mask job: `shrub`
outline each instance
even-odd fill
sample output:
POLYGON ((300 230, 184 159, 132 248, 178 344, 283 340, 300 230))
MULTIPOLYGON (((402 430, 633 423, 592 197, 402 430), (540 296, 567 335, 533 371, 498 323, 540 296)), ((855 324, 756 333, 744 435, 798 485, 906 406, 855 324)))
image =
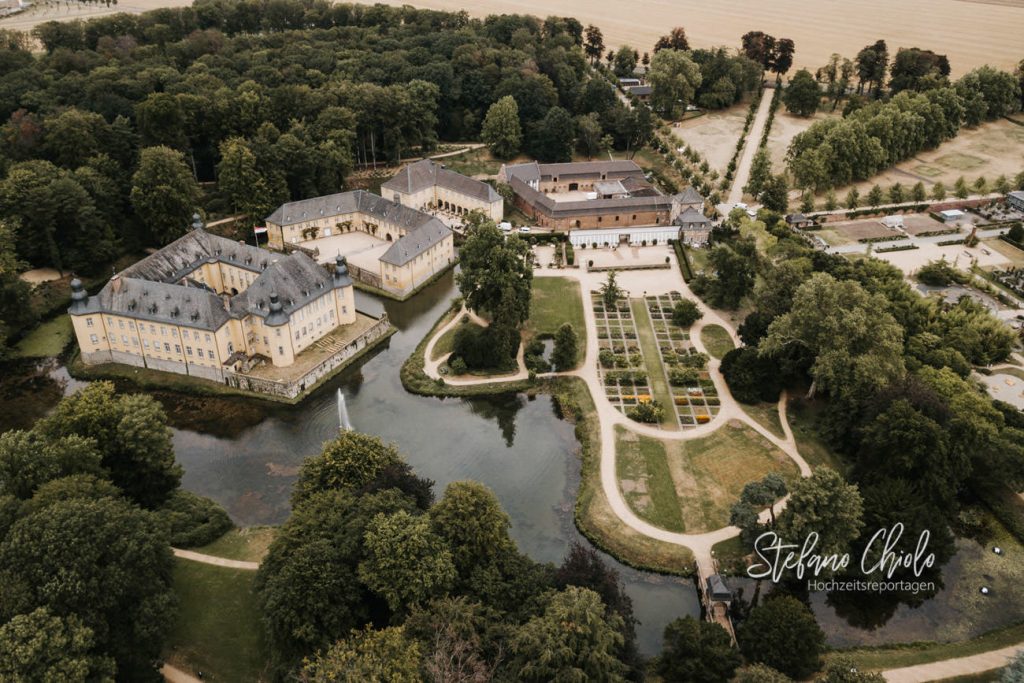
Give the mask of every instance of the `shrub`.
POLYGON ((675 325, 682 328, 688 328, 703 316, 696 303, 688 299, 685 299, 676 303, 672 313, 672 320, 675 325))
POLYGON ((627 411, 627 417, 638 422, 647 423, 656 423, 660 422, 664 414, 664 410, 656 400, 641 400, 633 407, 627 411))
POLYGON ((706 368, 708 360, 708 355, 700 352, 696 352, 680 358, 680 363, 685 366, 700 369, 706 368))
POLYGON ((699 381, 699 371, 694 368, 687 367, 680 369, 671 369, 669 372, 669 382, 674 386, 687 386, 695 384, 699 381))
POLYGON ((945 286, 955 282, 961 284, 966 283, 969 279, 967 275, 956 269, 943 259, 937 261, 933 261, 920 268, 917 273, 917 279, 924 284, 934 286, 945 286))
POLYGON ((457 357, 449 362, 449 368, 454 375, 464 375, 469 371, 466 362, 461 357, 457 357))
POLYGON ((171 545, 182 548, 201 546, 211 543, 220 537, 234 526, 224 509, 210 499, 179 489, 173 493, 166 503, 158 510, 158 514, 165 522, 169 528, 171 545))

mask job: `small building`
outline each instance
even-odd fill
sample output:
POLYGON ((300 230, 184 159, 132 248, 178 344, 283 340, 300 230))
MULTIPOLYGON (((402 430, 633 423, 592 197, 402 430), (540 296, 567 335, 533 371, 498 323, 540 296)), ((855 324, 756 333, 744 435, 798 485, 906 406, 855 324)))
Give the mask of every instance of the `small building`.
POLYGON ((895 230, 904 228, 904 220, 902 215, 892 215, 882 218, 880 222, 887 228, 895 230))
POLYGON ((712 228, 712 221, 701 212, 691 207, 687 207, 676 219, 676 224, 679 228, 678 239, 690 246, 702 247, 708 245, 712 228))
POLYGON ((647 102, 650 100, 653 90, 652 86, 646 85, 640 85, 638 86, 634 86, 627 88, 628 94, 634 99, 641 102, 647 102))
POLYGON ((642 227, 591 229, 573 230, 569 232, 569 241, 576 248, 591 248, 612 247, 620 245, 641 246, 645 244, 655 246, 669 244, 670 240, 678 238, 678 227, 667 225, 658 226, 654 225, 642 227))
POLYGON ((728 604, 731 602, 733 595, 731 590, 726 583, 724 577, 719 574, 713 574, 708 577, 707 588, 708 596, 711 602, 720 602, 728 604))
POLYGON ((948 209, 937 212, 943 223, 954 223, 963 219, 967 215, 963 211, 956 209, 948 209))
POLYGON ((801 213, 793 213, 785 216, 786 223, 792 228, 801 229, 810 227, 814 225, 814 221, 801 213))
POLYGON ((637 78, 625 77, 627 78, 619 78, 618 83, 621 88, 625 89, 642 85, 641 79, 637 78))
POLYGON ((1023 213, 1024 213, 1024 191, 1019 190, 1008 193, 1006 200, 1008 205, 1012 208, 1023 213))

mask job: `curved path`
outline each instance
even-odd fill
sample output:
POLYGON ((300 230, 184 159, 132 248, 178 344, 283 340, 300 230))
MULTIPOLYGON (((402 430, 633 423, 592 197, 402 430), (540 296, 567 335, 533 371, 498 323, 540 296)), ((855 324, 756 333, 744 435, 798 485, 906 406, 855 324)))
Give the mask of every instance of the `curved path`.
POLYGON ((487 327, 489 323, 474 312, 464 307, 448 323, 438 330, 428 343, 424 350, 424 372, 433 379, 442 379, 448 384, 455 386, 465 386, 496 383, 521 381, 527 379, 529 374, 524 361, 524 348, 521 344, 517 355, 517 372, 511 374, 484 376, 442 376, 439 369, 452 354, 447 353, 435 360, 432 359, 434 347, 443 335, 458 325, 464 315, 469 315, 473 322, 483 327, 487 327))
POLYGON ((925 683, 931 681, 938 681, 972 675, 1001 668, 1007 665, 1008 661, 1020 652, 1024 652, 1024 642, 1016 645, 974 655, 884 671, 883 676, 888 683, 925 683))
MULTIPOLYGON (((720 399, 719 413, 710 422, 684 430, 670 430, 634 422, 620 412, 607 400, 598 371, 598 343, 596 321, 589 292, 598 290, 607 275, 578 269, 539 269, 535 270, 535 276, 554 276, 577 280, 580 284, 587 338, 587 351, 580 367, 572 372, 549 373, 550 376, 577 376, 586 382, 596 408, 601 436, 600 472, 603 491, 612 509, 624 524, 643 535, 665 542, 688 547, 693 554, 700 574, 706 576, 715 572, 711 549, 715 544, 738 535, 738 527, 728 526, 710 532, 693 534, 673 532, 658 527, 642 519, 629 507, 618 484, 616 468, 615 429, 620 426, 635 433, 665 440, 682 441, 706 436, 733 420, 746 424, 791 458, 804 476, 809 476, 812 470, 799 453, 786 419, 786 395, 782 396, 779 403, 779 413, 785 436, 781 438, 747 415, 733 398, 719 370, 719 360, 709 359, 708 368, 720 399)), ((670 253, 674 266, 671 270, 619 271, 619 285, 626 291, 660 294, 676 291, 696 302, 704 316, 690 330, 690 340, 699 351, 707 352, 699 335, 704 326, 715 323, 726 329, 735 344, 739 346, 739 338, 733 326, 717 312, 707 306, 691 292, 681 276, 674 254, 670 253)), ((522 363, 522 349, 519 350, 520 371, 514 375, 482 378, 444 378, 451 385, 499 384, 526 379, 527 373, 522 363)), ((430 377, 439 378, 438 369, 447 356, 433 362, 429 358, 438 339, 461 320, 461 313, 437 331, 425 348, 425 371, 430 377)), ((771 511, 764 510, 761 517, 767 519, 771 511)), ((484 324, 477 316, 474 321, 484 324)))
POLYGON ((176 557, 206 564, 227 568, 253 571, 258 570, 259 566, 259 562, 244 561, 224 558, 172 547, 173 554, 176 557))

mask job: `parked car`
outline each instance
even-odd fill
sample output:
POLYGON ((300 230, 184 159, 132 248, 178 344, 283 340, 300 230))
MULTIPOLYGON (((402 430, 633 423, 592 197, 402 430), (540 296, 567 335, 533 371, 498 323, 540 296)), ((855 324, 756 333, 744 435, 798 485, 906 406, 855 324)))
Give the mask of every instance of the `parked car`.
POLYGON ((522 233, 529 233, 531 232, 531 228, 527 226, 523 226, 519 228, 519 232, 522 233))

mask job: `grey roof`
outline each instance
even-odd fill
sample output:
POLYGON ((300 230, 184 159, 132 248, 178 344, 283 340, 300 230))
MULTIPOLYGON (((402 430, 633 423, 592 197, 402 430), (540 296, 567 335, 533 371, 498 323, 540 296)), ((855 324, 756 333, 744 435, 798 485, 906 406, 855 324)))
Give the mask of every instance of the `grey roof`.
POLYGON ((692 186, 688 186, 676 195, 675 198, 678 202, 685 204, 703 204, 704 199, 696 189, 692 186))
POLYGON ((706 217, 703 213, 691 207, 687 207, 676 219, 676 223, 680 225, 699 223, 697 224, 707 224, 712 223, 710 219, 706 217))
POLYGON ((643 170, 632 160, 611 160, 609 161, 595 161, 560 163, 539 164, 534 162, 504 166, 505 174, 509 181, 514 177, 527 182, 534 180, 559 177, 594 176, 604 175, 609 179, 637 175, 643 176, 643 170))
POLYGON ((501 196, 488 184, 452 171, 427 158, 404 167, 392 178, 381 185, 382 189, 392 190, 408 194, 417 192, 428 187, 440 186, 449 190, 487 202, 501 201, 501 196))
POLYGON ((431 218, 429 221, 395 241, 389 249, 380 257, 380 261, 397 266, 403 266, 435 245, 453 233, 445 224, 436 218, 431 218))
POLYGON ((629 93, 635 96, 649 96, 652 94, 653 90, 652 86, 648 85, 638 85, 627 88, 629 93))
POLYGON ((354 213, 362 213, 388 221, 408 230, 419 226, 431 219, 429 215, 363 190, 356 190, 283 204, 265 219, 269 223, 285 226, 326 217, 354 213))
POLYGON ((149 256, 128 267, 119 274, 123 277, 136 278, 153 281, 176 282, 204 263, 222 261, 253 272, 261 272, 279 256, 263 249, 235 241, 200 230, 193 230, 149 256))
POLYGON ((135 318, 215 331, 230 318, 241 318, 250 314, 268 318, 272 293, 278 295, 286 314, 325 294, 335 286, 332 276, 302 251, 283 256, 210 234, 199 228, 119 273, 95 296, 73 301, 70 311, 75 314, 113 313, 135 318), (205 285, 192 279, 189 274, 205 262, 224 262, 259 273, 252 283, 240 294, 222 297, 205 285))
POLYGON ((511 182, 512 178, 517 178, 526 183, 539 180, 541 176, 539 164, 536 161, 518 164, 503 165, 501 171, 507 182, 511 182))
POLYGON ((510 184, 514 192, 536 209, 549 216, 559 218, 575 216, 604 215, 620 212, 662 210, 668 212, 671 208, 671 199, 656 192, 619 198, 586 200, 567 202, 557 202, 541 192, 535 190, 517 177, 512 176, 510 184))
POLYGON ((785 216, 785 220, 789 223, 796 223, 805 222, 809 220, 804 214, 800 213, 793 213, 785 216))
POLYGON ((626 194, 627 191, 622 182, 618 180, 614 180, 610 181, 602 181, 595 183, 594 188, 599 195, 620 194, 626 194))
POLYGON ((714 574, 708 577, 708 587, 712 600, 723 601, 727 601, 732 599, 732 592, 728 587, 723 577, 718 574, 714 574))
POLYGON ((1008 192, 1008 197, 1012 197, 1019 200, 1024 201, 1024 191, 1019 190, 1015 191, 1008 192))

